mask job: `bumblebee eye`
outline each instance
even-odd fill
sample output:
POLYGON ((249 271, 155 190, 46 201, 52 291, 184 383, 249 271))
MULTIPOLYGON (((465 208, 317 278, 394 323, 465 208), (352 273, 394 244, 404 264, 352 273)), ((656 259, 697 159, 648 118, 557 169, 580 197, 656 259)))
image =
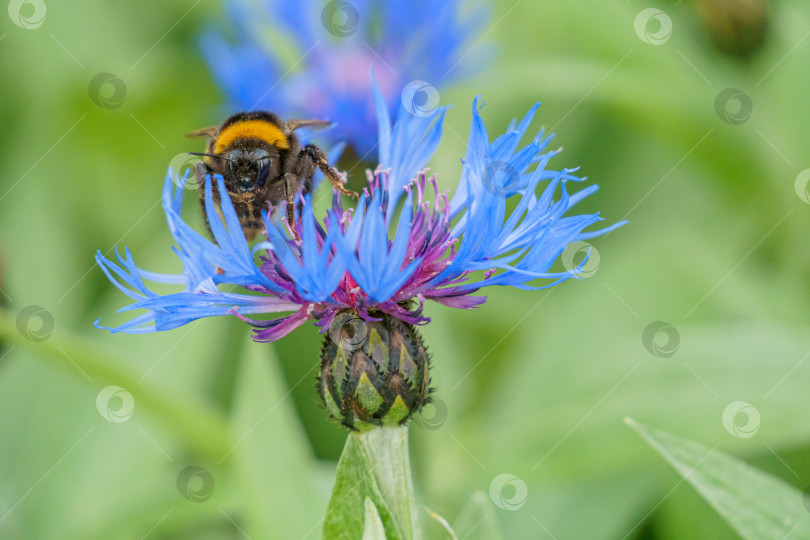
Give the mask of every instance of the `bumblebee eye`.
POLYGON ((259 168, 257 178, 257 187, 262 188, 268 179, 270 171, 271 161, 269 157, 266 157, 261 159, 256 162, 259 168))

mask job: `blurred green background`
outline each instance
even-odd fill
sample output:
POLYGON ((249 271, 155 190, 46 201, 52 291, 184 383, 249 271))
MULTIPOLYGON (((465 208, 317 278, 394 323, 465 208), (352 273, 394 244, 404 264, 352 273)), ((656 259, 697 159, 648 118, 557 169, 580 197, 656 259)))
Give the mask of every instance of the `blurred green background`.
MULTIPOLYGON (((603 189, 582 204, 613 222, 626 217, 631 224, 593 243, 601 259, 594 275, 541 292, 493 289, 484 307, 467 313, 431 304, 423 333, 434 354, 433 378, 440 402, 410 429, 416 487, 424 504, 453 521, 479 489, 490 509, 481 523, 466 538, 496 538, 490 528, 497 520, 505 538, 735 538, 733 531, 621 420, 627 416, 733 454, 803 490, 810 484, 810 339, 807 335, 810 252, 805 246, 810 214, 802 170, 809 169, 810 5, 795 0, 769 3, 767 32, 761 48, 747 60, 720 53, 696 4, 690 1, 655 4, 672 20, 672 35, 658 45, 633 25, 646 3, 635 2, 495 2, 484 41, 496 47, 497 61, 474 79, 441 91, 441 104, 453 103, 443 141, 431 165, 445 187, 455 187, 474 95, 483 93, 487 126, 494 135, 538 100, 544 101, 535 124, 551 128, 567 151, 551 162, 555 168, 576 166, 603 189), (525 504, 513 512, 489 503, 489 486, 501 473, 514 475, 529 488, 525 504), (741 437, 724 427, 723 411, 736 400, 750 404, 761 415, 757 432, 741 437), (642 341, 646 327, 661 320, 675 329, 652 336, 661 353, 642 341), (730 87, 746 97, 718 99, 730 87)), ((201 321, 173 331, 145 336, 111 335, 91 326, 100 314, 107 324, 124 321, 113 312, 128 302, 93 263, 94 253, 128 245, 141 267, 170 273, 179 270, 159 202, 166 166, 175 155, 193 149, 183 133, 221 120, 223 101, 194 42, 202 26, 222 18, 217 1, 49 2, 43 25, 27 31, 0 16, 0 138, 0 298, 8 311, 0 318, 0 538, 318 538, 344 430, 326 420, 313 385, 321 338, 309 324, 273 346, 251 343, 247 326, 231 318, 201 321), (117 75, 126 85, 125 101, 116 109, 99 108, 89 97, 89 82, 103 71, 117 75), (33 304, 54 320, 54 333, 42 342, 23 338, 16 327, 17 314, 33 304), (108 385, 121 386, 135 398, 131 416, 110 421, 101 415, 96 396, 108 385), (177 486, 200 466, 186 495, 177 486)), ((198 210, 191 195, 188 215, 198 210)))

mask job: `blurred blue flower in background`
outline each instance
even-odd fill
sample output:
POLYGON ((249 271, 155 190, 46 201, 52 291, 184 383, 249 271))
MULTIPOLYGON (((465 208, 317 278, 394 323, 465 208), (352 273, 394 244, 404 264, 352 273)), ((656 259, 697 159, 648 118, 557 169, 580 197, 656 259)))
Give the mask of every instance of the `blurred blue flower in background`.
POLYGON ((402 106, 392 127, 383 91, 372 82, 378 125, 380 166, 376 169, 355 208, 344 209, 337 192, 323 220, 316 219, 310 194, 297 209, 295 228, 300 240, 292 240, 285 223, 265 211, 266 240, 249 247, 220 175, 205 180, 205 207, 214 241, 193 230, 181 217, 183 189, 175 187, 170 169, 163 192, 163 205, 170 229, 178 245, 175 251, 184 266, 182 275, 155 274, 138 268, 128 250, 114 262, 98 254, 96 259, 110 280, 136 302, 122 310, 144 309, 148 312, 113 330, 136 333, 171 329, 200 318, 218 315, 235 315, 256 327, 256 341, 275 341, 311 318, 325 332, 340 311, 350 309, 366 320, 377 320, 382 312, 414 325, 430 321, 421 312, 426 299, 463 310, 482 304, 487 297, 470 295, 489 285, 506 285, 528 290, 551 286, 579 275, 585 262, 556 271, 551 268, 569 245, 609 232, 623 223, 592 231, 584 230, 602 220, 598 214, 565 215, 580 201, 598 189, 595 184, 569 195, 566 183, 583 181, 567 169, 557 171, 545 168, 558 151, 544 151, 551 139, 541 133, 525 146, 519 147, 539 104, 532 107, 520 122, 513 121, 504 134, 491 141, 479 112, 478 97, 473 104, 470 132, 458 187, 452 197, 438 189, 435 178, 428 176, 424 168, 439 144, 446 107, 440 107, 432 115, 410 114, 402 106), (146 287, 144 280, 183 285, 184 291, 163 296, 146 287), (294 312, 286 316, 265 320, 247 319, 245 315, 294 312), (221 216, 211 194, 214 180, 222 196, 221 216), (219 285, 239 286, 250 294, 223 292, 219 285))
POLYGON ((335 127, 319 134, 330 142, 345 141, 361 159, 376 161, 376 122, 368 73, 372 67, 391 115, 398 110, 400 100, 410 112, 428 114, 437 108, 439 100, 438 87, 470 75, 485 64, 488 49, 472 42, 485 24, 487 10, 479 8, 462 18, 459 0, 390 0, 374 2, 370 0, 332 1, 230 0, 225 5, 233 28, 232 39, 228 39, 218 27, 209 28, 200 38, 201 47, 216 80, 228 97, 230 110, 270 110, 287 117, 306 117, 332 121, 335 127))

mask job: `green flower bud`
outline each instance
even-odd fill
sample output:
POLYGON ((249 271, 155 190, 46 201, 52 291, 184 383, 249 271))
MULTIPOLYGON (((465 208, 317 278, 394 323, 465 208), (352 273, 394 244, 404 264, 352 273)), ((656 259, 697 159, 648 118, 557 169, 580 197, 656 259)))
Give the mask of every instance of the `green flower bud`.
POLYGON ((429 357, 422 339, 414 326, 383 313, 371 313, 383 320, 376 322, 366 322, 353 311, 347 309, 336 316, 324 341, 321 354, 321 367, 318 379, 318 390, 330 415, 352 430, 365 431, 374 427, 402 425, 429 401, 429 357))

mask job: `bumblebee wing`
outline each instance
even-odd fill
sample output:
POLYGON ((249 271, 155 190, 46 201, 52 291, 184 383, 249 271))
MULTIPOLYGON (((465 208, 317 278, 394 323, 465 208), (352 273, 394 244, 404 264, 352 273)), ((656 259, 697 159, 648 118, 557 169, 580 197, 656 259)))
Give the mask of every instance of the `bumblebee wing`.
POLYGON ((197 137, 205 137, 214 138, 220 126, 212 126, 205 128, 187 133, 186 136, 190 138, 197 137))
POLYGON ((308 127, 312 126, 317 127, 324 127, 328 126, 332 123, 328 121, 319 120, 303 119, 295 119, 287 121, 286 129, 287 133, 289 133, 297 129, 304 127, 308 127))

